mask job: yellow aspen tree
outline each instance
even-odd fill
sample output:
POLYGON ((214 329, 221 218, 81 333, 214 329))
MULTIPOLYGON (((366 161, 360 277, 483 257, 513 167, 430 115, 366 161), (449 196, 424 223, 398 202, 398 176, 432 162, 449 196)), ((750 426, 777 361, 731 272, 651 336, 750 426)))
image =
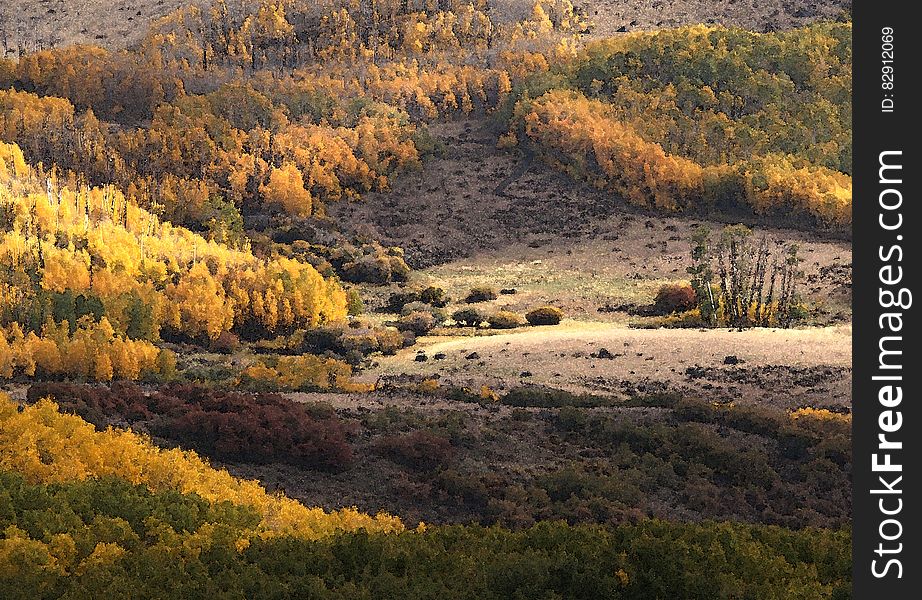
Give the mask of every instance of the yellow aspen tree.
POLYGON ((5 379, 9 379, 13 377, 14 371, 14 360, 13 349, 7 340, 5 332, 0 329, 0 378, 5 379))
POLYGON ((95 355, 94 379, 103 382, 112 380, 114 372, 112 363, 106 348, 95 355))
POLYGON ((268 203, 278 205, 290 214, 297 216, 310 216, 312 209, 313 200, 309 191, 305 189, 302 173, 294 163, 286 162, 281 168, 272 168, 268 183, 261 186, 260 192, 268 203))

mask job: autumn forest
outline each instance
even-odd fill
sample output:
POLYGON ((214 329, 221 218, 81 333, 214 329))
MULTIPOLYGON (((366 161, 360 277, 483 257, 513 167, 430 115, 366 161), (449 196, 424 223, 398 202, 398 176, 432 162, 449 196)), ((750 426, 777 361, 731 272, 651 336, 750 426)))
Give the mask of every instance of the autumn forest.
POLYGON ((207 0, 155 16, 127 43, 49 44, 4 30, 5 58, 0 57, 0 596, 7 598, 850 598, 850 374, 851 82, 851 24, 847 13, 755 30, 729 21, 600 30, 606 5, 555 0, 207 0))

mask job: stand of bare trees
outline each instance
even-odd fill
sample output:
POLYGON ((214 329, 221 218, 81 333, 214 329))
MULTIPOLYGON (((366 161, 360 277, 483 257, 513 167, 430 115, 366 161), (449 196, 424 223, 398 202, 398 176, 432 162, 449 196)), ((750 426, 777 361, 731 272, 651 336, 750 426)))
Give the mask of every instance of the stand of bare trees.
POLYGON ((799 266, 802 261, 796 244, 772 241, 766 235, 754 241, 753 231, 742 225, 726 226, 715 241, 707 228, 701 228, 693 234, 691 251, 692 265, 687 270, 692 277, 691 283, 696 292, 702 317, 710 325, 742 328, 775 326, 790 327, 801 311, 796 288, 802 275, 799 266))

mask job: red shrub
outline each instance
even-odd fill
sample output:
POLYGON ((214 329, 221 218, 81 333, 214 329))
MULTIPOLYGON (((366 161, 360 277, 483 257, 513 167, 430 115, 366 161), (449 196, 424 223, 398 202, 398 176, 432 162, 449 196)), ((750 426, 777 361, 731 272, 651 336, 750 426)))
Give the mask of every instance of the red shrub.
POLYGON ((124 421, 133 422, 146 420, 152 417, 142 391, 137 385, 127 382, 114 382, 111 388, 101 386, 46 382, 32 384, 27 393, 27 400, 31 403, 49 397, 59 404, 62 411, 75 414, 101 428, 124 421))
POLYGON ((350 466, 353 457, 348 438, 351 428, 333 413, 312 415, 309 406, 294 402, 278 394, 253 394, 212 390, 201 386, 174 384, 149 394, 132 384, 113 384, 112 388, 72 384, 35 384, 29 390, 28 399, 33 402, 50 395, 65 412, 73 412, 100 428, 125 421, 130 424, 143 423, 152 433, 194 448, 205 455, 222 460, 250 462, 282 462, 315 469, 338 470, 350 466))
POLYGON ((654 300, 654 308, 658 314, 666 315, 671 313, 691 310, 697 306, 697 299, 695 290, 687 283, 681 284, 665 284, 659 288, 654 300))

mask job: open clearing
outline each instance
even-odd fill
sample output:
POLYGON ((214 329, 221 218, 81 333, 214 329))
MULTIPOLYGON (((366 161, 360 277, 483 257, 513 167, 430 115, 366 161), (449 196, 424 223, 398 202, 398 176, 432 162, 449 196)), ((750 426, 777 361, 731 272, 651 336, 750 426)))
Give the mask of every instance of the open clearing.
MULTIPOLYGON (((536 159, 522 172, 520 154, 497 151, 496 143, 483 121, 468 120, 438 125, 431 130, 446 149, 442 156, 428 160, 423 171, 401 175, 387 192, 370 194, 360 202, 331 204, 329 211, 335 222, 347 224, 352 233, 405 248, 407 261, 418 270, 415 283, 442 286, 456 300, 463 298, 471 287, 481 285, 515 289, 517 294, 504 296, 492 306, 522 311, 540 304, 558 305, 568 316, 582 320, 626 322, 626 313, 612 310, 623 304, 648 304, 661 283, 687 279, 691 233, 701 225, 717 232, 725 223, 693 216, 653 214, 632 207, 614 195, 577 183, 536 159)), ((816 313, 810 321, 823 324, 849 322, 851 298, 851 250, 848 241, 821 238, 807 231, 756 226, 756 235, 798 244, 805 278, 799 290, 816 313)), ((727 224, 746 219, 745 215, 727 216, 727 224)))
POLYGON ((377 367, 363 374, 360 379, 371 382, 384 375, 398 373, 438 377, 442 382, 473 387, 486 385, 500 391, 519 384, 539 384, 576 392, 629 394, 671 389, 689 389, 701 397, 724 401, 761 402, 788 409, 804 406, 849 406, 851 326, 800 329, 718 330, 676 329, 630 329, 616 324, 565 322, 558 326, 537 328, 493 336, 420 338, 418 346, 379 360, 377 367), (418 351, 425 352, 426 362, 416 360, 418 351))
MULTIPOLYGON (((691 233, 701 225, 717 231, 738 216, 726 215, 723 223, 697 216, 652 214, 632 207, 613 195, 576 183, 537 160, 521 168, 523 156, 499 151, 482 120, 440 124, 432 129, 446 149, 441 157, 429 160, 424 171, 403 175, 387 193, 371 194, 360 203, 342 203, 330 207, 336 221, 353 224, 353 232, 405 248, 407 261, 418 269, 410 285, 442 287, 453 300, 448 312, 467 305, 460 302, 472 287, 485 286, 516 291, 489 302, 470 305, 485 314, 501 309, 523 312, 546 303, 562 308, 568 319, 559 326, 523 329, 494 335, 442 328, 392 357, 382 357, 358 378, 369 383, 406 374, 418 378, 436 376, 445 384, 505 390, 528 383, 576 391, 624 395, 674 388, 717 401, 755 402, 788 409, 806 406, 849 407, 851 372, 851 248, 846 240, 824 239, 800 229, 754 226, 756 235, 798 244, 804 276, 799 290, 811 312, 809 326, 786 330, 633 329, 645 319, 628 314, 631 307, 650 305, 660 284, 687 279, 691 233)), ((368 308, 380 307, 397 286, 364 289, 368 308)))

